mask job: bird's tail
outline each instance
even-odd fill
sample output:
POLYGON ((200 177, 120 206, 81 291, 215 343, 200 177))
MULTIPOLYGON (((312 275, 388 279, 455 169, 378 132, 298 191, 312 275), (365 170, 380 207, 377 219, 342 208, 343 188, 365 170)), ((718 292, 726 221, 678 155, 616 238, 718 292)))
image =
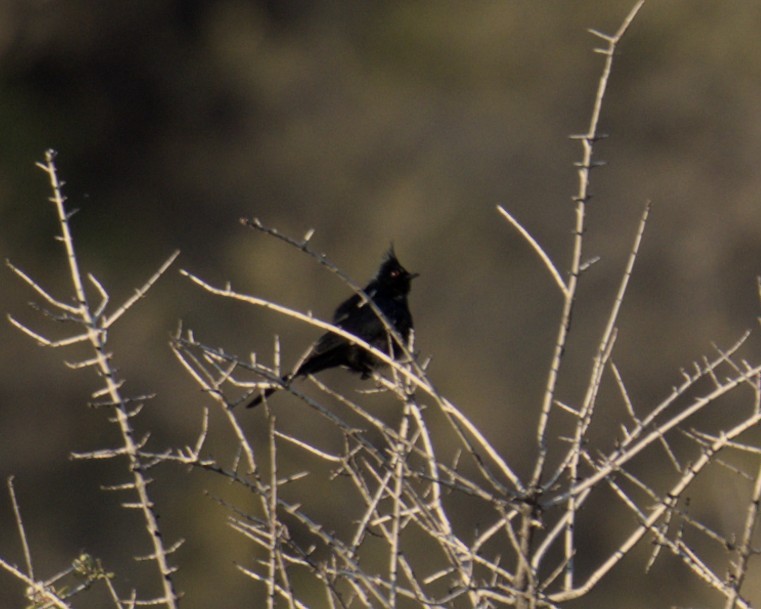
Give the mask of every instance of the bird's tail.
POLYGON ((263 392, 257 395, 250 401, 246 404, 245 408, 253 408, 257 406, 262 403, 262 401, 277 391, 289 385, 292 379, 292 375, 286 375, 281 378, 283 385, 281 386, 272 386, 268 388, 263 392))

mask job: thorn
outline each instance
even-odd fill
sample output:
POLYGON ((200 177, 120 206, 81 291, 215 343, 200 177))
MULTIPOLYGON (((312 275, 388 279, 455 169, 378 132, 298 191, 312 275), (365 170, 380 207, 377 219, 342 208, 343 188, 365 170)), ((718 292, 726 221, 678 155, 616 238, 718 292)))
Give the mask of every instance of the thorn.
POLYGON ((585 169, 593 169, 597 167, 605 166, 607 163, 604 161, 591 161, 588 165, 581 162, 574 162, 574 166, 585 169))
POLYGON ((610 41, 614 40, 614 38, 601 32, 600 31, 593 28, 587 28, 587 32, 588 32, 605 40, 610 41))
POLYGON ((598 134, 573 134, 568 136, 569 139, 580 140, 585 140, 591 142, 595 142, 600 140, 607 139, 610 135, 603 133, 598 134))
POLYGON ((580 265, 580 271, 583 272, 590 268, 593 265, 601 259, 600 256, 596 256, 592 258, 585 262, 580 265))

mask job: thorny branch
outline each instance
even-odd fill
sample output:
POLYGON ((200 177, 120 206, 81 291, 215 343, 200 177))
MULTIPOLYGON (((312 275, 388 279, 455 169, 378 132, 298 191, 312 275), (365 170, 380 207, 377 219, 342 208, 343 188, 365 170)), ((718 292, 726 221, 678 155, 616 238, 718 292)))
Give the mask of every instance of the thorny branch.
MULTIPOLYGON (((59 347, 89 342, 95 351, 89 359, 71 364, 76 369, 96 368, 105 381, 93 398, 113 408, 123 437, 123 446, 73 455, 85 459, 128 458, 132 479, 109 488, 138 494, 131 506, 142 512, 154 546, 149 558, 157 564, 165 585, 162 597, 148 601, 120 600, 113 591, 114 606, 125 608, 148 602, 177 606, 168 557, 176 548, 162 545, 143 472, 157 464, 181 466, 227 481, 250 499, 243 506, 219 497, 217 501, 229 514, 229 525, 256 549, 249 562, 235 566, 262 590, 267 606, 315 607, 313 590, 320 590, 320 604, 331 608, 558 607, 587 595, 646 539, 654 545, 649 569, 670 553, 728 608, 752 606, 747 587, 759 549, 755 547, 761 502, 761 448, 750 433, 761 423, 761 364, 747 362, 742 354, 749 346, 749 334, 683 372, 681 382, 658 403, 638 404, 628 389, 632 382, 614 362, 618 323, 651 207, 647 203, 602 329, 581 403, 564 402, 558 390, 582 273, 591 170, 601 164, 594 159, 594 144, 601 138, 600 117, 616 50, 643 4, 639 1, 613 35, 591 32, 603 42, 604 63, 587 132, 575 137, 582 144, 568 278, 536 240, 503 206, 497 209, 540 258, 564 301, 534 435, 536 457, 523 478, 500 452, 503 430, 479 429, 462 406, 447 400, 431 381, 436 372, 420 362, 413 344, 404 344, 387 322, 390 338, 400 343, 405 356, 397 361, 329 322, 253 295, 213 284, 183 269, 194 289, 272 311, 354 342, 388 364, 387 373, 375 379, 384 399, 397 405, 378 414, 366 395, 338 394, 317 379, 311 379, 320 393, 286 387, 299 413, 320 425, 320 434, 311 435, 269 405, 255 412, 235 408, 243 395, 280 379, 278 342, 272 367, 203 343, 191 329, 179 328, 170 345, 183 368, 201 389, 198 433, 183 448, 148 449, 147 438, 137 439, 130 423, 143 401, 124 395, 107 351, 107 330, 147 291, 172 262, 176 254, 125 304, 108 315, 108 292, 94 276, 81 276, 51 156, 42 167, 50 174, 77 305, 55 299, 24 272, 9 263, 11 270, 55 312, 50 315, 79 323, 79 332, 55 341, 11 318, 12 324, 44 346, 59 347), (728 474, 750 489, 739 518, 722 529, 710 526, 688 509, 698 479, 728 474), (582 526, 614 510, 626 517, 608 548, 592 554, 583 542, 582 526), (618 416, 619 433, 591 434, 606 395, 606 416, 618 416), (340 498, 340 506, 327 516, 313 496, 315 487, 340 498), (208 439, 213 432, 229 438, 227 453, 212 457, 208 439), (553 417, 571 422, 567 435, 554 434, 553 417), (656 479, 643 462, 661 465, 656 479), (97 305, 88 304, 88 290, 95 293, 97 305), (209 415, 217 407, 222 417, 209 415)), ((0 567, 30 587, 29 596, 59 608, 72 606, 52 581, 36 581, 16 499, 12 497, 26 563, 25 571, 1 560, 0 567)), ((314 231, 297 240, 252 218, 243 225, 285 243, 316 261, 376 308, 358 284, 309 244, 314 231)), ((110 583, 103 568, 81 559, 95 575, 110 583)))
POLYGON ((175 569, 169 564, 169 555, 177 548, 165 546, 153 501, 148 491, 149 479, 144 476, 145 466, 140 453, 145 440, 137 440, 131 419, 142 409, 142 404, 132 407, 133 400, 122 392, 123 379, 119 379, 108 348, 108 328, 142 297, 175 260, 180 252, 174 252, 136 293, 112 315, 105 314, 108 302, 108 295, 100 282, 93 275, 87 275, 101 301, 96 306, 91 305, 75 249, 69 221, 73 214, 66 209, 66 202, 55 164, 55 153, 51 149, 45 153, 45 161, 37 164, 48 176, 52 193, 50 200, 54 205, 58 218, 61 234, 58 238, 63 244, 76 305, 68 305, 54 298, 28 275, 9 263, 11 270, 66 319, 81 328, 81 332, 66 339, 53 341, 9 316, 12 324, 45 347, 65 347, 78 342, 88 342, 93 353, 90 358, 71 364, 74 369, 93 368, 104 384, 92 393, 93 405, 112 407, 121 436, 122 446, 105 450, 108 457, 126 456, 128 462, 129 482, 114 488, 136 493, 136 500, 122 504, 141 512, 150 539, 152 550, 144 559, 152 560, 157 566, 162 595, 158 598, 147 601, 174 609, 179 605, 172 575, 175 569))
MULTIPOLYGON (((536 435, 539 449, 529 481, 524 483, 483 433, 471 424, 463 409, 443 398, 410 347, 405 361, 394 361, 378 350, 373 353, 390 366, 392 379, 377 379, 400 404, 400 421, 395 425, 372 414, 362 402, 334 393, 315 379, 332 408, 291 386, 286 389, 325 419, 342 438, 342 452, 273 427, 270 431, 267 470, 277 470, 275 442, 284 440, 303 451, 303 460, 330 466, 336 477, 348 481, 361 508, 342 531, 328 531, 308 514, 308 506, 284 501, 278 489, 297 478, 271 476, 270 484, 256 484, 267 513, 261 521, 236 522, 235 527, 268 551, 261 569, 240 567, 248 576, 267 585, 269 599, 282 598, 295 607, 301 604, 286 574, 300 566, 323 583, 330 606, 441 606, 455 602, 474 607, 491 607, 501 603, 525 607, 552 607, 586 594, 648 535, 683 558, 698 578, 728 598, 730 587, 705 573, 705 561, 696 558, 692 550, 669 537, 663 523, 671 521, 692 482, 716 462, 719 451, 737 450, 737 439, 759 423, 755 404, 709 441, 694 429, 685 437, 685 426, 741 388, 756 385, 761 366, 747 366, 735 358, 747 337, 695 368, 671 394, 648 410, 632 403, 624 377, 613 362, 617 325, 651 207, 647 203, 600 338, 584 399, 578 409, 559 401, 556 389, 580 277, 584 269, 583 244, 591 169, 601 164, 593 160, 593 147, 598 138, 600 114, 616 49, 643 3, 636 5, 613 36, 592 32, 605 42, 605 62, 587 132, 578 138, 582 145, 570 274, 565 281, 540 243, 501 206, 498 211, 526 239, 559 287, 565 303, 536 435), (582 550, 576 532, 582 508, 594 511, 592 490, 611 487, 624 508, 637 514, 638 524, 590 573, 577 574, 576 562, 582 550), (589 436, 606 370, 611 370, 627 418, 622 423, 623 437, 594 447, 589 436), (629 467, 642 453, 664 456, 673 466, 675 477, 667 492, 658 492, 629 467), (452 523, 461 509, 477 511, 488 524, 471 540, 457 534, 452 523), (574 431, 568 439, 548 436, 548 421, 556 405, 575 420, 574 431), (386 567, 372 572, 364 568, 374 539, 383 539, 390 556, 386 567), (681 466, 674 440, 694 437, 692 466, 681 466), (449 436, 432 432, 435 411, 422 402, 433 403, 449 422, 449 436), (311 535, 311 545, 292 545, 299 529, 311 535), (556 466, 548 470, 550 448, 561 453, 556 466), (330 560, 318 564, 312 557, 327 552, 330 560), (357 416, 375 435, 351 422, 357 416), (470 455, 472 468, 464 468, 460 457, 470 455), (422 553, 427 559, 415 567, 414 557, 422 553)), ((177 334, 174 345, 178 358, 234 421, 235 389, 245 391, 260 381, 277 382, 281 371, 208 347, 190 332, 177 334)), ((265 308, 323 330, 333 332, 372 351, 372 347, 328 323, 261 298, 236 291, 229 285, 219 288, 184 270, 193 283, 212 294, 265 308)), ((244 225, 285 242, 316 260, 361 295, 360 287, 309 245, 313 230, 302 239, 291 238, 255 219, 242 221, 244 225)), ((749 543, 737 563, 744 574, 752 554, 749 543)), ((320 468, 305 466, 297 480, 302 480, 320 468)), ((745 606, 739 592, 732 603, 745 606)), ((234 432, 243 446, 249 441, 234 432)), ((747 520, 754 520, 757 513, 749 511, 747 520)))

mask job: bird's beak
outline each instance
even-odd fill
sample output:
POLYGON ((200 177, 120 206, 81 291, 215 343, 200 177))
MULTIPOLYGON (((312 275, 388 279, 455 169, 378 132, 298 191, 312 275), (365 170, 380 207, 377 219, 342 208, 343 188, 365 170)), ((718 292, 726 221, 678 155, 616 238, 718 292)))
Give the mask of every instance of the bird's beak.
POLYGON ((409 273, 409 279, 411 280, 420 276, 420 273, 409 273))

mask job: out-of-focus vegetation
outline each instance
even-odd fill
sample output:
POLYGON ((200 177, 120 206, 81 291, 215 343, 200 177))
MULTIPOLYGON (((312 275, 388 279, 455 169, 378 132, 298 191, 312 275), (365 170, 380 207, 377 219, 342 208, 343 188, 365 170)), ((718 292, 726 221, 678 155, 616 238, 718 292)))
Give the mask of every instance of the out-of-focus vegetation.
MULTIPOLYGON (((347 290, 309 260, 237 224, 239 216, 257 216, 293 235, 315 228, 313 243, 362 283, 392 239, 405 266, 421 273, 411 294, 419 350, 434 357, 431 374, 442 391, 494 434, 518 470, 525 461, 522 430, 533 428, 561 302, 538 260, 495 212, 497 202, 511 210, 560 263, 568 258, 578 144, 566 137, 585 128, 600 63, 586 29, 613 30, 631 7, 631 1, 531 2, 256 2, 31 0, 0 5, 0 252, 53 288, 66 282, 44 177, 33 167, 46 148, 56 148, 71 207, 81 210, 72 222, 83 263, 119 296, 127 296, 177 246, 183 251, 178 266, 326 317, 347 290)), ((573 379, 588 373, 595 344, 645 199, 653 199, 654 209, 622 320, 616 360, 642 404, 663 396, 678 379, 678 369, 710 349, 711 340, 726 346, 755 321, 758 308, 755 280, 761 257, 761 113, 761 40, 757 33, 761 4, 654 0, 644 6, 620 51, 600 124, 611 137, 596 148, 608 165, 593 175, 587 253, 602 258, 585 276, 575 326, 591 330, 574 336, 561 397, 569 404, 580 397, 573 379)), ((6 324, 0 328, 0 475, 16 474, 16 488, 43 572, 86 549, 119 575, 125 557, 140 550, 114 497, 97 490, 112 474, 109 468, 67 462, 68 452, 108 445, 111 432, 101 413, 84 408, 94 379, 65 368, 58 353, 41 351, 6 324)), ((158 392, 140 421, 160 446, 190 441, 198 424, 200 395, 170 355, 166 340, 180 317, 206 332, 205 341, 268 358, 274 332, 283 336, 283 359, 292 362, 314 333, 272 315, 219 303, 202 295, 171 272, 112 337, 117 364, 135 392, 158 392)), ((229 564, 249 559, 250 548, 224 525, 224 511, 199 497, 210 481, 164 469, 155 488, 166 527, 189 540, 180 555, 180 586, 194 591, 185 607, 240 607, 252 588, 229 564)), ((6 273, 0 292, 2 308, 23 318, 29 294, 6 273)), ((7 501, 0 501, 0 550, 18 551, 7 501)), ((616 606, 650 606, 645 592, 636 589, 616 606)), ((0 586, 0 605, 20 602, 12 589, 0 586)), ((339 372, 329 378, 341 387, 357 386, 339 372)), ((279 408, 299 408, 283 396, 279 408)))

